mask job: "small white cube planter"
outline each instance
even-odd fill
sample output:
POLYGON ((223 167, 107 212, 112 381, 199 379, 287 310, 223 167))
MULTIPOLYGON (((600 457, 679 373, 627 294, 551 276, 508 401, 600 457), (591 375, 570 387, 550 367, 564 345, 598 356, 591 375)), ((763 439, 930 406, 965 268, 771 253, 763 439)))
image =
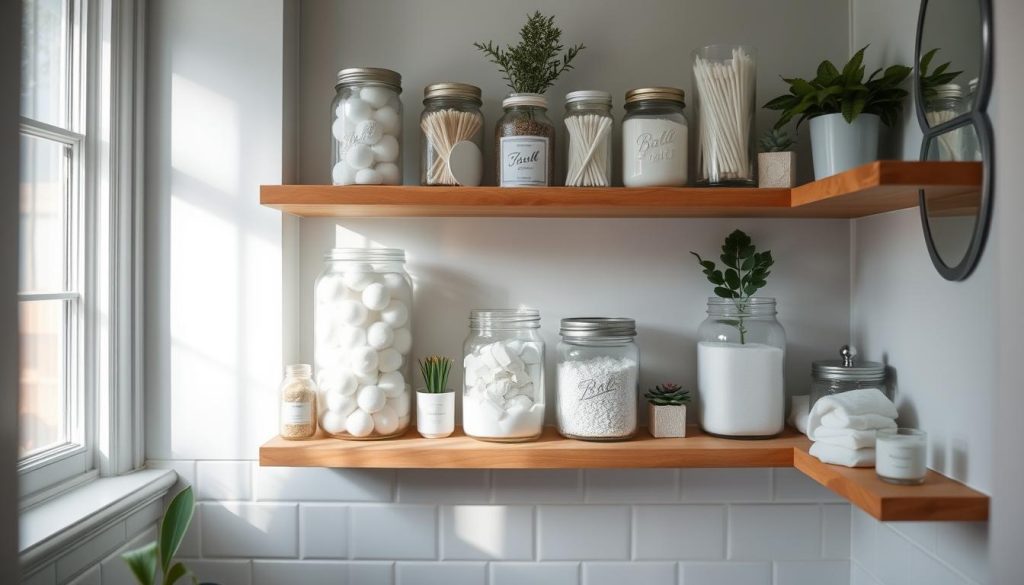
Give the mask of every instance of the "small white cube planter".
POLYGON ((796 160, 794 152, 764 152, 758 154, 758 188, 790 188, 796 185, 796 160))
POLYGON ((440 393, 428 393, 417 391, 417 430, 424 438, 442 438, 450 435, 454 432, 455 406, 455 393, 451 391, 440 393))
POLYGON ((685 437, 686 431, 686 405, 660 405, 648 404, 649 420, 649 428, 652 435, 656 438, 674 438, 685 437))

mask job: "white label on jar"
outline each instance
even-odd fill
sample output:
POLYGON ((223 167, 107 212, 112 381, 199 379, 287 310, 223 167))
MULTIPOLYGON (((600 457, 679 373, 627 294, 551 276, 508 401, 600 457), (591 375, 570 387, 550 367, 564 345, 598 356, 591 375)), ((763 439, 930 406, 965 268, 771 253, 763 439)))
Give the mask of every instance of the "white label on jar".
POLYGON ((544 137, 528 136, 513 136, 500 138, 501 186, 545 186, 549 183, 547 179, 548 159, 548 139, 544 137))
POLYGON ((307 425, 312 423, 312 402, 282 402, 280 413, 281 421, 281 425, 307 425))
POLYGON ((625 186, 681 186, 687 183, 687 126, 667 119, 653 118, 632 118, 625 121, 623 128, 623 157, 624 169, 623 178, 625 186))

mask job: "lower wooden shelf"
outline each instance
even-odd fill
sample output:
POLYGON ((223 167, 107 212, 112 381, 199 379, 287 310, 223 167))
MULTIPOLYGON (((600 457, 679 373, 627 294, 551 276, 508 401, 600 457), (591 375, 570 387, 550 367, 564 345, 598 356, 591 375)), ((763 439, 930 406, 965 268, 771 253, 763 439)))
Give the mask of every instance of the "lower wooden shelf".
POLYGON ((340 440, 324 436, 305 441, 287 441, 276 436, 260 448, 261 466, 362 468, 513 469, 794 467, 879 520, 938 520, 983 521, 988 519, 988 496, 932 471, 923 486, 896 486, 878 480, 873 469, 852 469, 822 463, 807 453, 811 442, 797 431, 787 428, 780 436, 765 440, 735 440, 709 436, 692 424, 687 430, 688 437, 679 439, 654 439, 644 428, 633 440, 621 442, 589 442, 562 438, 553 427, 547 427, 539 440, 525 443, 495 443, 478 441, 466 436, 459 427, 451 437, 440 439, 424 439, 412 428, 403 437, 381 441, 340 440))

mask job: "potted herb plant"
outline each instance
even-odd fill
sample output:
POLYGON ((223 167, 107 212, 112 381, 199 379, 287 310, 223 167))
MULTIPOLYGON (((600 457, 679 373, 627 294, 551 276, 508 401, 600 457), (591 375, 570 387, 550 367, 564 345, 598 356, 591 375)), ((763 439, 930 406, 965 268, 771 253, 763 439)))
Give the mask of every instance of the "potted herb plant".
POLYGON ((797 127, 806 119, 810 119, 812 155, 816 180, 820 179, 877 159, 880 123, 892 127, 895 123, 908 92, 900 86, 910 74, 911 68, 901 64, 875 70, 864 80, 865 68, 863 61, 866 46, 854 54, 841 70, 827 59, 820 64, 813 79, 783 78, 790 86, 788 94, 779 96, 764 104, 765 108, 783 112, 774 128, 780 128, 798 116, 797 127))
POLYGON ((795 169, 796 171, 795 153, 792 149, 796 143, 787 132, 777 128, 772 128, 761 137, 760 142, 762 152, 758 154, 758 186, 764 188, 790 188, 796 185, 795 169))
POLYGON ((449 436, 454 430, 455 401, 455 393, 446 385, 453 361, 449 358, 442 356, 430 356, 419 361, 420 370, 424 381, 424 387, 417 391, 417 430, 424 438, 441 438, 449 436))
POLYGON ((649 429, 652 435, 656 438, 685 437, 686 427, 686 406, 690 401, 689 391, 676 384, 667 383, 656 386, 646 393, 644 398, 648 401, 649 423, 649 429))

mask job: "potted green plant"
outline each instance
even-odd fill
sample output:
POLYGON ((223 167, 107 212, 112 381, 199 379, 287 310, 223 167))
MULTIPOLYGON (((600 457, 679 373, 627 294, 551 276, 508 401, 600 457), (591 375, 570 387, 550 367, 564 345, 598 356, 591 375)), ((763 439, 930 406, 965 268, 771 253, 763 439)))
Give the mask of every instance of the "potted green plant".
POLYGON ((656 438, 685 437, 686 431, 686 406, 690 401, 689 391, 676 384, 665 383, 647 391, 644 397, 648 401, 649 429, 652 435, 656 438))
POLYGON ((812 154, 816 179, 820 179, 877 159, 880 123, 892 127, 895 123, 908 92, 900 86, 910 74, 911 68, 901 64, 875 70, 864 80, 865 68, 863 61, 866 46, 854 54, 841 70, 828 60, 821 62, 813 79, 783 78, 789 85, 789 93, 772 99, 763 106, 768 109, 782 111, 775 128, 780 128, 798 116, 797 127, 806 119, 810 119, 812 154))
MULTIPOLYGON (((124 553, 121 557, 128 565, 134 577, 140 585, 170 585, 182 579, 187 579, 195 585, 199 580, 180 562, 174 562, 174 557, 190 525, 194 510, 194 495, 191 486, 187 486, 174 497, 168 506, 160 523, 157 540, 141 547, 124 553)), ((201 585, 214 585, 209 582, 201 585)))
POLYGON ((585 47, 582 43, 572 46, 563 52, 564 46, 561 42, 562 31, 554 23, 554 16, 545 17, 538 11, 529 16, 520 33, 521 41, 516 45, 508 45, 504 48, 490 41, 472 43, 475 47, 486 55, 488 59, 497 65, 512 92, 518 94, 543 94, 562 73, 573 68, 572 62, 585 47))
POLYGON ((758 153, 758 186, 764 188, 790 188, 796 185, 795 168, 796 170, 795 155, 792 149, 796 143, 785 130, 774 128, 767 131, 759 140, 762 152, 758 153))
POLYGON ((418 362, 424 382, 424 387, 417 391, 417 430, 424 438, 440 438, 449 436, 454 430, 455 394, 447 385, 448 378, 453 362, 450 358, 442 356, 429 356, 418 362))

